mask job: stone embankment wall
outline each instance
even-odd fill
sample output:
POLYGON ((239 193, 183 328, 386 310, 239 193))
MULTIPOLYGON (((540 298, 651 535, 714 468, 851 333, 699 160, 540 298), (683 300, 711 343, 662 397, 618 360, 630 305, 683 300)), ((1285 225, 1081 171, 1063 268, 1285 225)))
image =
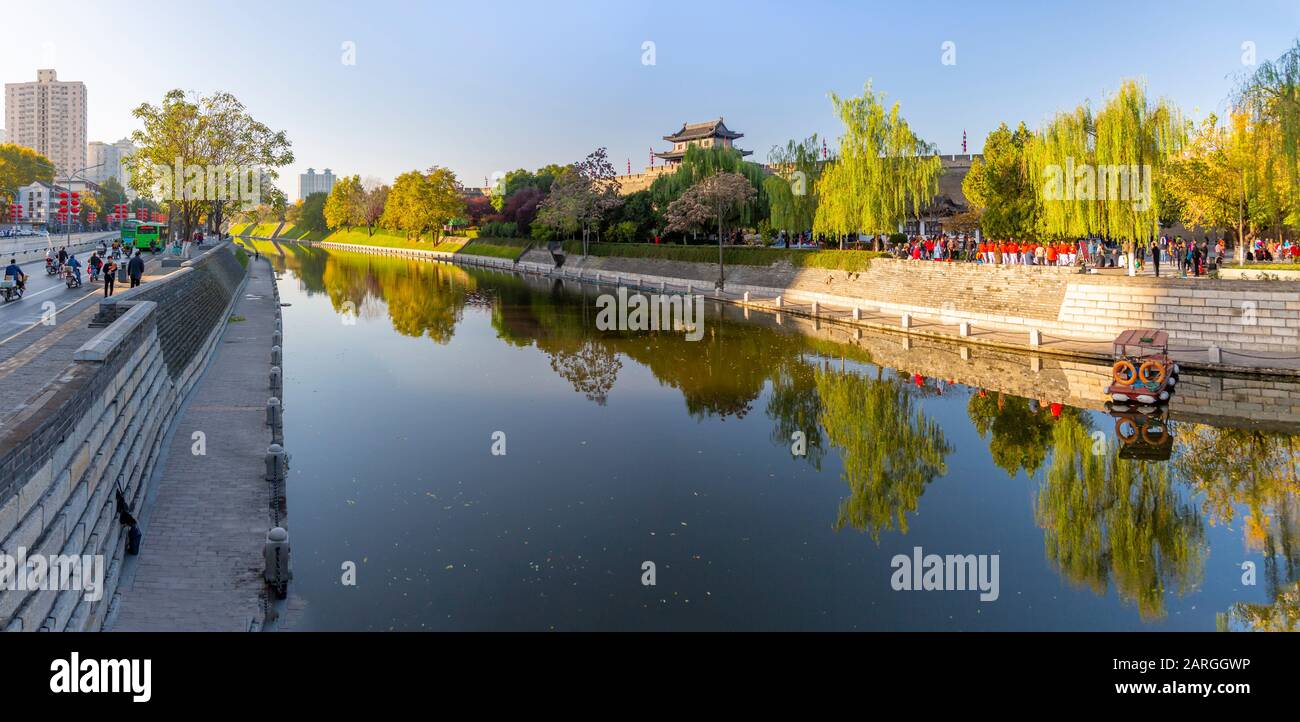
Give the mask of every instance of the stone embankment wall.
MULTIPOLYGON (((1277 280, 1227 280, 1132 277, 1078 273, 1075 269, 1037 266, 988 267, 971 264, 876 259, 862 272, 782 267, 759 268, 738 266, 727 269, 727 291, 784 296, 788 300, 817 301, 827 306, 853 307, 938 319, 952 325, 965 320, 981 328, 1025 332, 1031 330, 1084 340, 1111 340, 1123 329, 1151 327, 1168 331, 1174 348, 1202 353, 1213 347, 1226 365, 1252 366, 1250 354, 1260 352, 1300 357, 1300 282, 1277 280)), ((702 290, 711 289, 718 274, 717 265, 659 260, 591 256, 568 258, 564 270, 629 275, 648 281, 663 280, 679 286, 689 281, 702 290)), ((549 253, 531 251, 519 260, 528 267, 553 267, 549 253)))
POLYGON ((105 329, 79 349, 52 392, 30 404, 24 413, 0 432, 0 552, 12 555, 104 555, 105 587, 93 596, 77 590, 0 590, 0 628, 9 631, 99 630, 117 584, 125 551, 125 530, 117 517, 115 489, 121 488, 132 512, 138 516, 162 441, 175 414, 210 357, 246 275, 229 244, 220 244, 168 276, 102 301, 95 321, 105 329))
MULTIPOLYGON (((818 302, 826 309, 852 309, 935 320, 951 326, 968 321, 974 328, 1015 333, 1026 340, 1016 347, 1029 348, 1028 333, 1035 330, 1059 339, 1095 342, 1088 353, 1057 345, 1047 353, 1095 358, 1110 351, 1103 343, 1127 328, 1157 328, 1167 331, 1180 360, 1197 367, 1294 375, 1300 363, 1300 282, 1280 280, 1195 280, 1078 273, 1077 269, 1039 266, 987 266, 881 258, 860 272, 792 267, 781 263, 770 267, 732 266, 726 269, 726 290, 734 297, 748 291, 757 300, 769 300, 780 294, 786 302, 818 302)), ((719 272, 715 264, 650 259, 570 256, 562 268, 566 274, 653 287, 662 282, 678 291, 690 285, 698 292, 711 292, 719 272)), ((554 261, 546 249, 530 249, 518 262, 417 249, 383 248, 324 242, 311 244, 356 252, 422 258, 544 274, 554 271, 554 261)))

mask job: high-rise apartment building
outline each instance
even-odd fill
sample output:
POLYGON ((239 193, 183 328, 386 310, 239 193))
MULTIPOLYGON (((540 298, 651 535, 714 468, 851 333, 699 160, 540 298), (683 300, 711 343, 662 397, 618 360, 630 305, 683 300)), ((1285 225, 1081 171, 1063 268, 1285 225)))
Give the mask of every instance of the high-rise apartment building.
POLYGON ((335 177, 330 168, 324 169, 323 173, 317 174, 313 168, 308 168, 307 172, 299 175, 299 183, 298 196, 299 200, 304 199, 310 194, 318 192, 330 192, 335 182, 335 177))
POLYGON ((58 81, 55 69, 42 69, 37 71, 36 82, 5 83, 5 125, 9 142, 30 148, 46 156, 54 163, 58 177, 62 178, 85 167, 87 147, 87 93, 85 84, 79 81, 58 81))

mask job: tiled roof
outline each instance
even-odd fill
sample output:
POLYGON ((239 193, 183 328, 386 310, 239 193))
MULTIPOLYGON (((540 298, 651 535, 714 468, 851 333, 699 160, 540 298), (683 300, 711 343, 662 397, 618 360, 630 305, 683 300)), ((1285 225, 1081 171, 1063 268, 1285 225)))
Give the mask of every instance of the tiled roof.
POLYGON ((678 142, 713 137, 718 137, 734 139, 743 137, 743 134, 730 131, 725 125, 721 117, 714 120, 698 123, 684 123, 681 129, 676 133, 662 138, 671 142, 678 142))

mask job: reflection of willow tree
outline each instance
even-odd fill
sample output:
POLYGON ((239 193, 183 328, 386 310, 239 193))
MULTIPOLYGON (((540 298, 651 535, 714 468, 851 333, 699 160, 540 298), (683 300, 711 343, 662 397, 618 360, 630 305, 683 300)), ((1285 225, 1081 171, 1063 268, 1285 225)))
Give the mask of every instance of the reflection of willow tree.
POLYGON ((867 531, 878 541, 880 532, 896 527, 905 534, 907 530, 906 513, 915 511, 926 485, 936 477, 946 473, 946 457, 951 450, 938 424, 916 407, 905 385, 894 379, 871 379, 851 373, 817 370, 815 381, 822 405, 821 423, 831 444, 841 449, 845 480, 851 492, 840 506, 836 527, 850 526, 867 531))
MULTIPOLYGON (((995 464, 1013 478, 1022 468, 1031 477, 1043 463, 1051 446, 1054 419, 1046 409, 1036 407, 1027 399, 998 393, 972 394, 968 404, 968 416, 982 439, 989 435, 989 450, 995 464)), ((1078 410, 1066 406, 1061 413, 1077 415, 1078 410)))
POLYGON ((1221 631, 1276 631, 1293 632, 1300 631, 1300 583, 1293 583, 1291 587, 1274 595, 1274 602, 1270 604, 1238 603, 1231 606, 1228 612, 1217 615, 1216 624, 1221 631))
POLYGON ((1293 606, 1295 601, 1295 583, 1300 580, 1300 487, 1300 441, 1294 436, 1247 429, 1195 426, 1180 426, 1175 470, 1192 488, 1204 494, 1203 508, 1211 523, 1231 524, 1240 505, 1246 507, 1243 521, 1246 546, 1264 555, 1264 571, 1271 599, 1280 599, 1290 592, 1293 606))
POLYGON ((1054 454, 1035 503, 1035 516, 1044 533, 1046 556, 1070 582, 1088 586, 1102 595, 1112 580, 1121 598, 1136 603, 1143 619, 1163 618, 1165 589, 1169 586, 1180 595, 1199 586, 1206 550, 1203 524, 1195 507, 1181 498, 1174 488, 1167 465, 1120 459, 1113 448, 1095 454, 1089 429, 1076 417, 1064 417, 1055 426, 1053 437, 1054 454))
POLYGON ((805 435, 806 453, 804 457, 815 469, 820 470, 821 462, 825 452, 819 420, 822 410, 821 399, 817 392, 815 363, 800 355, 786 358, 775 368, 771 378, 772 387, 766 411, 769 417, 776 421, 770 440, 776 445, 790 447, 795 432, 801 432, 805 435))

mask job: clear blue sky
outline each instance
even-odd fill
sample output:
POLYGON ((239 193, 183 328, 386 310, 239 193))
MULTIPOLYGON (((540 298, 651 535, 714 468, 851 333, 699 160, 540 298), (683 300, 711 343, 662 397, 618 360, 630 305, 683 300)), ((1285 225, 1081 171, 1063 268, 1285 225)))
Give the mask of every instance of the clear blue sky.
POLYGON ((1099 100, 1125 77, 1143 77, 1154 94, 1171 98, 1192 116, 1222 110, 1242 65, 1242 43, 1254 42, 1260 61, 1278 56, 1300 36, 1300 2, 1285 0, 1254 2, 887 2, 629 2, 332 2, 140 1, 6 5, 0 37, 0 77, 7 82, 34 79, 36 67, 55 66, 60 77, 88 84, 90 139, 113 141, 136 127, 130 109, 175 87, 201 92, 231 90, 261 120, 290 134, 297 160, 279 182, 293 198, 297 173, 309 166, 389 179, 401 171, 437 164, 452 167, 467 185, 478 185, 494 171, 573 161, 604 145, 621 172, 646 166, 650 147, 666 148, 660 137, 688 122, 723 116, 760 161, 772 145, 816 132, 834 138, 838 131, 827 93, 855 94, 868 79, 895 101, 918 132, 946 153, 960 152, 963 129, 973 153, 998 122, 1038 121, 1085 98, 1099 100), (956 65, 941 63, 943 42, 956 43, 956 65), (344 41, 356 43, 356 65, 341 62, 344 41), (642 65, 644 42, 655 43, 655 65, 642 65))

